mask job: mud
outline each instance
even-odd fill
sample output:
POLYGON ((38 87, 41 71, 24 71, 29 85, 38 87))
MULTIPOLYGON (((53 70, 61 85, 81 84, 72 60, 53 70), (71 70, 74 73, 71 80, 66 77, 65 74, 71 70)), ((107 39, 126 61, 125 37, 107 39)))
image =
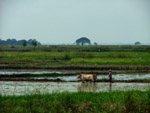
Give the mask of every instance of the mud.
MULTIPOLYGON (((9 78, 0 78, 0 81, 15 81, 13 82, 18 81, 24 81, 39 82, 82 82, 80 80, 76 81, 78 80, 72 81, 74 80, 70 81, 65 81, 58 78, 56 79, 30 79, 26 78, 28 79, 23 79, 9 78)), ((116 82, 123 83, 150 83, 150 80, 114 80, 111 82, 116 83, 116 82)), ((109 82, 109 80, 98 80, 96 81, 97 83, 102 82, 109 82)))

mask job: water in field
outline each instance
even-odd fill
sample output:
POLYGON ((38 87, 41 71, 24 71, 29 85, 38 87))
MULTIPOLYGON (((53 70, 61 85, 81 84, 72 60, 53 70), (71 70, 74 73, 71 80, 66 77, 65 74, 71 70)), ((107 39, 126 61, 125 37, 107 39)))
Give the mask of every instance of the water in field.
MULTIPOLYGON (((58 78, 62 80, 69 81, 76 81, 77 79, 77 74, 75 73, 81 73, 79 72, 85 73, 92 72, 89 70, 81 70, 83 71, 79 70, 32 70, 34 69, 28 70, 30 69, 26 70, 28 69, 24 70, 14 70, 8 69, 10 70, 0 70, 0 75, 6 76, 4 75, 8 75, 12 76, 8 78, 12 78, 11 77, 18 79, 16 78, 23 78, 21 79, 25 78, 38 79, 54 79, 58 78), (14 73, 16 75, 18 74, 34 74, 34 78, 33 76, 31 77, 27 76, 29 77, 21 77, 22 76, 18 77, 13 77, 14 73), (55 77, 55 74, 54 75, 45 77, 44 75, 42 78, 42 74, 53 74, 53 73, 60 74, 56 76, 58 77, 55 77), (37 74, 41 74, 41 76, 40 77, 35 75, 37 74), (65 76, 62 74, 66 74, 65 76), (70 75, 71 74, 73 75, 70 75)), ((112 78, 115 80, 127 80, 142 79, 150 79, 150 74, 113 74, 112 78)), ((97 78, 101 80, 102 79, 108 79, 108 75, 102 75, 98 74, 97 78)))
MULTIPOLYGON (((16 82, 15 81, 11 82, 5 81, 0 81, 0 94, 5 95, 22 95, 40 93, 46 93, 61 92, 65 91, 74 92, 82 91, 93 92, 107 91, 124 90, 140 90, 142 91, 150 89, 150 83, 111 83, 113 84, 107 83, 89 83, 73 82, 69 82, 70 81, 77 81, 77 74, 75 73, 80 73, 81 71, 81 70, 0 70, 0 74, 2 78, 2 76, 5 78, 4 76, 8 75, 12 75, 11 76, 7 78, 13 78, 17 79, 19 78, 24 79, 28 78, 35 79, 54 79, 58 78, 62 80, 68 81, 68 82, 25 82, 20 81, 16 82), (60 75, 58 76, 51 76, 47 77, 41 75, 43 74, 46 74, 48 73, 57 73, 60 75), (34 74, 34 76, 30 77, 22 77, 20 76, 24 74, 34 74), (20 74, 19 77, 14 77, 14 73, 15 75, 20 74), (37 74, 41 74, 40 77, 35 75, 37 74), (64 77, 63 74, 66 74, 64 77), (68 75, 71 74, 73 75, 68 75)), ((124 80, 143 79, 150 79, 150 74, 113 74, 113 79, 116 80, 124 80)), ((108 75, 98 75, 98 79, 108 79, 108 75)), ((82 73, 87 73, 92 71, 90 71, 82 70, 82 71, 82 73)))
MULTIPOLYGON (((116 80, 131 80, 140 79, 138 80, 143 79, 149 79, 150 81, 150 74, 139 75, 139 74, 134 75, 128 74, 115 74, 117 75, 113 75, 113 79, 116 80)), ((38 79, 54 79, 58 78, 62 80, 69 81, 76 81, 77 80, 77 76, 75 75, 71 76, 65 76, 51 77, 31 77, 29 78, 38 79)), ((98 74, 97 79, 101 80, 104 79, 109 79, 108 75, 99 75, 98 74)))
POLYGON ((150 83, 111 83, 113 84, 107 83, 85 83, 73 82, 75 83, 69 82, 59 82, 61 83, 53 82, 8 82, 0 81, 0 94, 3 95, 23 95, 39 93, 43 94, 57 92, 65 92, 63 91, 72 92, 84 91, 87 92, 105 92, 119 90, 139 90, 143 91, 148 90, 150 89, 150 83))
MULTIPOLYGON (((36 74, 34 75, 39 74, 49 74, 53 73, 62 74, 68 74, 66 73, 70 74, 73 74, 82 72, 89 73, 87 72, 92 72, 92 70, 66 70, 60 69, 62 70, 52 69, 37 69, 39 70, 33 69, 3 69, 1 70, 0 71, 0 75, 6 75, 21 74, 36 74)), ((95 72, 99 72, 102 70, 98 70, 95 72)))
MULTIPOLYGON (((116 74, 112 76, 113 80, 136 80, 134 79, 139 80, 144 80, 142 79, 150 80, 150 74, 142 74, 144 75, 135 74, 137 75, 133 74, 135 75, 127 74, 116 74)), ((77 81, 80 79, 77 79, 77 75, 68 76, 64 75, 66 76, 60 76, 62 75, 58 76, 55 77, 53 76, 45 77, 41 77, 43 76, 38 77, 34 76, 36 77, 28 77, 30 76, 26 77, 16 77, 10 76, 12 77, 6 77, 4 78, 8 78, 23 79, 28 79, 26 78, 31 79, 37 79, 37 80, 41 79, 45 79, 49 80, 54 79, 60 79, 66 81, 77 81)), ((97 79, 101 80, 104 79, 109 79, 108 75, 97 75, 97 79)))

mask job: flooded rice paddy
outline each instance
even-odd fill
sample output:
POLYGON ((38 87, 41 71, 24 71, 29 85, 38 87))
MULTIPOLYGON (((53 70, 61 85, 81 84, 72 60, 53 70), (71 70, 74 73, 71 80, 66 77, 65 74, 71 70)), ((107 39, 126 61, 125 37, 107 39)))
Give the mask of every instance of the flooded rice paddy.
MULTIPOLYGON (((77 77, 77 73, 87 73, 92 71, 80 70, 0 70, 0 75, 2 76, 11 75, 7 78, 15 78, 15 79, 19 78, 24 79, 24 78, 39 79, 60 79, 65 81, 67 82, 37 82, 17 81, 0 81, 0 94, 3 95, 23 95, 39 93, 43 94, 57 92, 65 92, 63 91, 74 92, 82 91, 91 92, 99 92, 103 91, 108 92, 108 91, 125 90, 139 90, 143 91, 148 90, 150 89, 150 83, 111 83, 113 84, 103 82, 91 83, 86 83, 76 82, 77 81, 78 81, 77 77), (54 73, 59 74, 55 77, 56 76, 42 76, 42 74, 52 74, 54 73), (21 77, 21 76, 25 74, 33 74, 34 76, 21 77), (20 77, 15 77, 13 76, 16 75, 18 74, 20 77), (36 76, 36 74, 41 74, 40 76, 36 76), (71 82, 71 81, 75 81, 75 82, 71 82), (65 77, 64 75, 65 73, 65 77)), ((113 74, 113 80, 135 80, 139 79, 139 80, 143 79, 150 80, 150 74, 113 74)), ((108 79, 108 75, 97 74, 98 76, 97 78, 100 80, 104 79, 108 79)))
MULTIPOLYGON (((140 75, 136 75, 122 74, 117 74, 112 76, 113 80, 136 80, 134 79, 138 80, 145 79, 149 79, 150 81, 150 74, 140 75)), ((72 75, 74 76, 64 76, 50 77, 31 77, 29 78, 36 79, 54 79, 58 78, 65 81, 77 81, 77 75, 72 75)), ((104 79, 109 79, 108 75, 97 75, 97 79, 101 80, 104 79)))
POLYGON ((100 91, 106 92, 119 90, 123 91, 130 90, 140 90, 142 91, 149 90, 150 86, 150 84, 148 83, 110 83, 112 84, 108 83, 87 83, 73 82, 75 83, 67 82, 59 82, 61 83, 55 82, 8 82, 0 81, 0 94, 3 95, 22 95, 33 94, 37 93, 44 94, 58 92, 65 92, 63 91, 72 92, 84 91, 87 92, 102 92, 100 91))
MULTIPOLYGON (((10 70, 0 70, 0 75, 4 76, 6 75, 10 75, 9 79, 10 78, 12 74, 12 77, 18 79, 16 78, 20 78, 24 79, 22 78, 37 79, 56 79, 56 78, 66 81, 76 81, 77 79, 77 74, 80 73, 87 73, 92 71, 90 70, 81 70, 83 71, 79 70, 31 70, 33 69, 29 70, 30 69, 26 70, 14 70, 8 69, 10 70), (23 75, 26 74, 31 74, 35 76, 28 77, 30 76, 25 77, 21 77, 21 74, 23 75), (42 76, 42 74, 53 74, 50 76, 42 76), (19 77, 13 77, 13 75, 20 75, 19 77), (40 73, 41 75, 40 77, 39 75, 40 73), (57 76, 54 74, 58 74, 57 76), (38 75, 37 77, 36 74, 38 74, 38 75)), ((112 78, 114 79, 112 80, 139 80, 143 79, 150 80, 150 74, 113 74, 112 78)), ((108 75, 101 74, 97 74, 97 78, 100 80, 104 79, 108 79, 108 75)), ((99 72, 101 71, 96 71, 99 72)))
MULTIPOLYGON (((52 69, 54 70, 50 69, 40 69, 36 70, 32 69, 19 69, 21 70, 13 69, 4 69, 0 71, 0 75, 6 75, 21 74, 49 74, 53 73, 62 74, 71 74, 80 73, 82 71, 83 72, 87 72, 85 73, 90 72, 92 71, 90 70, 62 70, 64 69, 58 70, 56 70, 52 69)), ((100 71, 95 71, 98 72, 100 71)))

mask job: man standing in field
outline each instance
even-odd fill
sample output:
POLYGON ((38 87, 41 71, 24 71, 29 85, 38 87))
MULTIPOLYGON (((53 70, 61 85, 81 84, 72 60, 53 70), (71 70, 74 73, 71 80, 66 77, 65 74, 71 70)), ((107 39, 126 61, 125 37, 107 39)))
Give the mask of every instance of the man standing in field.
POLYGON ((109 80, 111 84, 112 82, 112 70, 110 68, 109 73, 109 80))

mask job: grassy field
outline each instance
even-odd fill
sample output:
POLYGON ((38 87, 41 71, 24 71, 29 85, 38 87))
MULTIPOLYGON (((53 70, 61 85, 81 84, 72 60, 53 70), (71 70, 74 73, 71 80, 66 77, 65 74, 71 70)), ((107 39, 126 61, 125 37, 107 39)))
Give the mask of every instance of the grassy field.
POLYGON ((93 113, 102 112, 108 112, 106 113, 112 112, 116 112, 114 113, 120 112, 120 113, 124 112, 128 113, 129 112, 140 112, 149 113, 150 111, 150 91, 144 91, 146 92, 138 91, 125 91, 127 92, 121 91, 116 91, 114 92, 103 92, 95 93, 85 92, 71 93, 65 92, 61 93, 57 93, 42 95, 39 94, 22 96, 0 96, 0 112, 3 113, 11 113, 9 112, 17 113, 15 112, 20 113, 22 112, 27 113, 31 112, 42 113, 50 112, 51 113, 70 113, 75 112, 73 113, 79 112, 84 113, 95 112, 93 113))
POLYGON ((88 63, 97 63, 97 61, 102 62, 101 64, 135 64, 133 63, 140 64, 150 64, 150 53, 146 52, 0 52, 0 60, 1 62, 6 61, 11 62, 16 61, 26 61, 43 60, 48 60, 50 61, 54 59, 54 56, 59 62, 59 60, 63 60, 70 61, 74 63, 80 63, 78 62, 84 60, 88 63), (13 61, 12 60, 13 58, 13 61), (87 60, 89 61, 86 61, 87 60), (91 62, 92 61, 94 62, 91 62), (128 63, 125 63, 126 62, 128 63))
POLYGON ((136 72, 139 71, 145 72, 149 72, 150 66, 150 46, 144 46, 124 45, 116 46, 112 45, 106 46, 107 45, 95 46, 86 46, 64 45, 52 45, 50 46, 38 46, 35 48, 32 46, 22 47, 24 46, 15 46, 15 48, 11 48, 11 46, 0 46, 0 69, 48 69, 52 68, 59 69, 88 69, 95 70, 93 69, 104 70, 112 69, 115 70, 128 70, 136 72))
POLYGON ((47 68, 52 67, 63 67, 67 66, 86 67, 97 67, 101 66, 108 67, 132 67, 137 68, 135 67, 140 67, 144 66, 149 67, 150 65, 150 53, 148 52, 0 52, 0 63, 3 64, 1 67, 4 65, 4 68, 7 67, 31 67, 47 68), (56 58, 56 61, 53 59, 56 58))

